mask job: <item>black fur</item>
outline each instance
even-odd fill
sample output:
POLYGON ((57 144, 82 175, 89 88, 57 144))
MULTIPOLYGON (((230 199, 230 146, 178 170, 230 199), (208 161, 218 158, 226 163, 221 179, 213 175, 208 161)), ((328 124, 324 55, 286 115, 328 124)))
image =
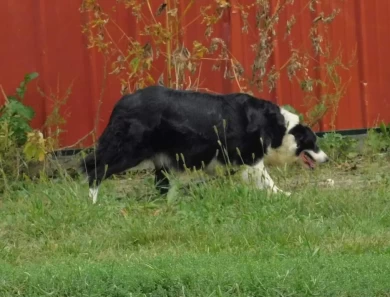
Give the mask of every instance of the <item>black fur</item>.
MULTIPOLYGON (((156 161, 156 184, 160 183, 164 189, 170 185, 161 171, 174 167, 179 170, 184 168, 183 155, 186 168, 202 168, 202 163, 206 165, 215 158, 217 149, 219 153, 216 159, 223 164, 227 161, 226 155, 232 164, 243 164, 251 165, 262 159, 268 147, 277 148, 282 144, 283 137, 286 133, 285 120, 278 106, 269 101, 258 99, 246 94, 239 93, 224 95, 216 95, 191 91, 183 91, 170 89, 160 86, 151 86, 121 98, 114 107, 108 125, 99 139, 96 151, 87 156, 82 165, 83 170, 87 173, 91 187, 95 181, 98 186, 103 179, 115 174, 136 166, 141 162, 147 159, 153 159, 156 154, 162 153, 168 156, 171 161, 170 167, 156 161), (226 154, 222 153, 220 143, 226 150, 226 154)), ((293 130, 297 137, 302 133, 303 126, 299 125, 293 130)))
POLYGON ((316 136, 311 129, 305 126, 302 125, 298 125, 294 127, 288 132, 293 135, 294 135, 298 148, 296 151, 297 156, 303 152, 301 151, 307 150, 311 150, 317 153, 320 149, 317 145, 316 140, 317 142, 317 138, 316 136))

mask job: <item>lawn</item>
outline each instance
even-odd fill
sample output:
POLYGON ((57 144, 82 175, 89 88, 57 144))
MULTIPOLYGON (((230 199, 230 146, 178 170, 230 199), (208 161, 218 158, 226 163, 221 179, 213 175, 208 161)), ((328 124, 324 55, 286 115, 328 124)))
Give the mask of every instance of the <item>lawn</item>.
POLYGON ((46 180, 11 184, 13 190, 0 199, 0 296, 253 296, 390 296, 390 155, 379 155, 374 158, 361 158, 353 161, 332 163, 319 167, 313 173, 299 167, 287 170, 273 169, 272 175, 280 187, 294 193, 291 197, 276 195, 269 198, 263 191, 257 191, 228 178, 221 178, 183 190, 168 199, 160 197, 152 187, 152 177, 148 174, 132 174, 120 179, 104 182, 97 205, 92 205, 87 196, 87 185, 68 179, 46 180), (332 188, 325 181, 330 178, 336 182, 332 188))

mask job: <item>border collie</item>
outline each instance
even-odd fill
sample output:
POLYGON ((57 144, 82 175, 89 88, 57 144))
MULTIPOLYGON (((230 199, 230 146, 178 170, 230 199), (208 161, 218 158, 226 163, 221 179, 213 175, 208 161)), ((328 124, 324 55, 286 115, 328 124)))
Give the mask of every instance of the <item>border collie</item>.
POLYGON ((218 164, 245 165, 241 176, 245 182, 253 178, 258 189, 267 189, 272 193, 280 192, 289 195, 278 188, 266 170, 264 163, 284 165, 301 159, 307 167, 314 168, 315 164, 328 161, 328 156, 316 145, 316 136, 310 128, 299 123, 299 117, 269 101, 258 99, 247 94, 237 93, 222 95, 170 89, 160 86, 150 86, 123 97, 116 103, 107 126, 98 141, 97 148, 82 161, 81 168, 88 175, 90 197, 96 204, 99 184, 106 178, 136 166, 146 160, 153 161, 155 168, 155 185, 163 194, 169 186, 169 181, 165 174, 171 170, 182 170, 186 168, 206 169, 210 173, 218 164))

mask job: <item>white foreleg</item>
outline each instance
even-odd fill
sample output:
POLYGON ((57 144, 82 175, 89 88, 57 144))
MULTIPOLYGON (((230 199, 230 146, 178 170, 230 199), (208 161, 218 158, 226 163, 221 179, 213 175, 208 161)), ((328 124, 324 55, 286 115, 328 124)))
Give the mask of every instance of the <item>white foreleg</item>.
POLYGON ((282 191, 282 190, 277 187, 267 171, 264 165, 263 159, 253 166, 249 167, 249 166, 245 169, 242 175, 243 180, 247 182, 253 182, 258 189, 266 189, 272 193, 282 193, 290 197, 291 193, 282 191))
POLYGON ((89 191, 89 198, 92 199, 94 205, 95 203, 96 205, 98 194, 99 188, 97 187, 93 188, 90 188, 89 191))

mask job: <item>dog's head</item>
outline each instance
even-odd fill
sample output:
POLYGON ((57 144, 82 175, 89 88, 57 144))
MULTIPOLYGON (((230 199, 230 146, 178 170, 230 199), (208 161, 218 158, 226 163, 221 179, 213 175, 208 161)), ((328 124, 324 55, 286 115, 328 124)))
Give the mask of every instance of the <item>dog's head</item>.
POLYGON ((284 109, 280 109, 285 120, 286 132, 283 138, 281 146, 277 148, 269 150, 266 158, 268 163, 282 165, 294 162, 299 161, 308 168, 313 169, 317 163, 323 163, 329 160, 328 156, 317 146, 317 138, 313 131, 307 126, 300 124, 299 117, 296 115, 284 109))
POLYGON ((298 158, 307 168, 314 169, 317 163, 323 163, 329 160, 328 156, 318 147, 317 142, 317 138, 313 131, 309 127, 299 124, 293 127, 288 133, 294 136, 296 144, 295 154, 298 158))

